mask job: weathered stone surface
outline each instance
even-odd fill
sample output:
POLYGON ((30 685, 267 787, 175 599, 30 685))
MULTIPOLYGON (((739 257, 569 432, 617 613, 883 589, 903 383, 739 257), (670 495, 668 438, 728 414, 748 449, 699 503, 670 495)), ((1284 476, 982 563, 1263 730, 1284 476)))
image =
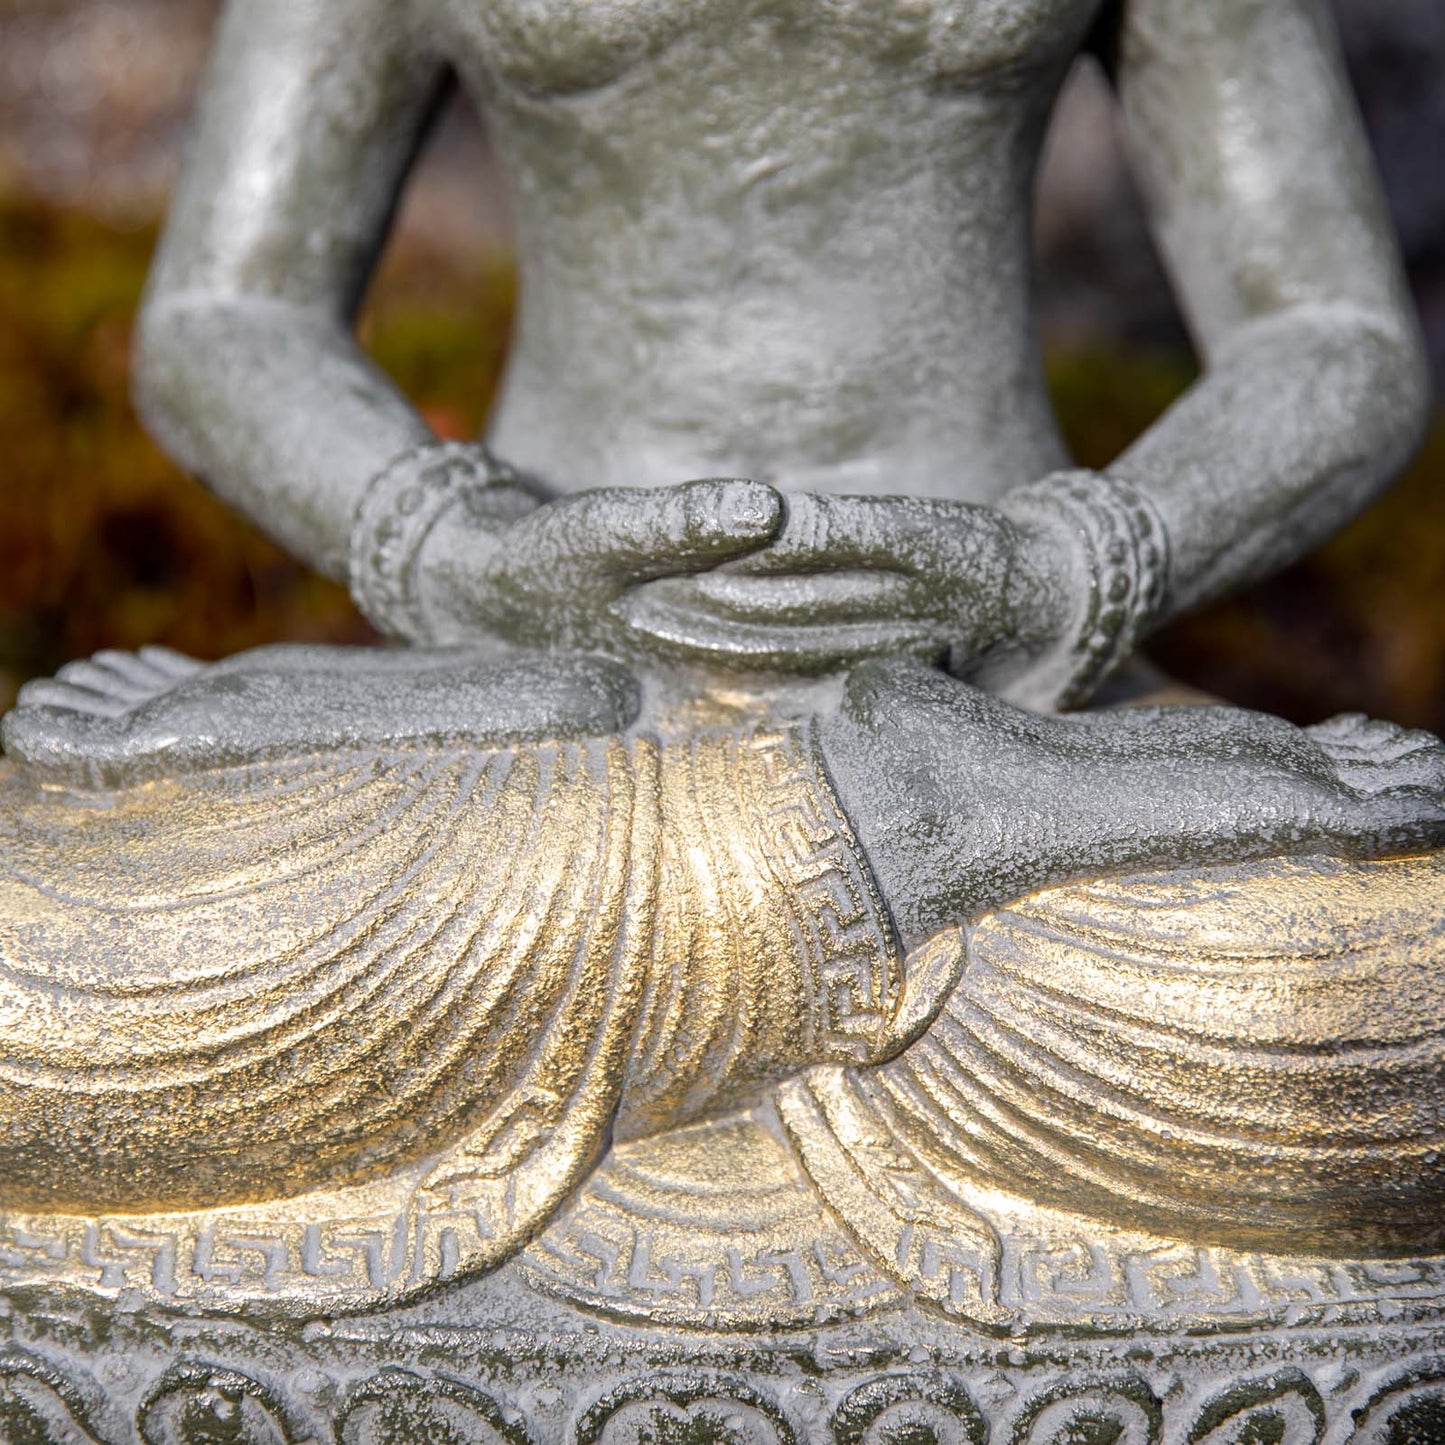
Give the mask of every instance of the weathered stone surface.
POLYGON ((1319 1313, 1320 1324, 1188 1336, 1160 1329, 1089 1334, 1037 1331, 1015 1339, 981 1334, 903 1308, 864 1322, 799 1332, 721 1335, 624 1326, 549 1305, 506 1275, 400 1316, 284 1327, 141 1317, 55 1308, 9 1314, 0 1371, 0 1439, 8 1444, 281 1445, 381 1445, 937 1445, 1251 1445, 1435 1445, 1445 1418, 1445 1324, 1438 1294, 1434 1320, 1363 1330, 1339 1324, 1339 1306, 1319 1313))

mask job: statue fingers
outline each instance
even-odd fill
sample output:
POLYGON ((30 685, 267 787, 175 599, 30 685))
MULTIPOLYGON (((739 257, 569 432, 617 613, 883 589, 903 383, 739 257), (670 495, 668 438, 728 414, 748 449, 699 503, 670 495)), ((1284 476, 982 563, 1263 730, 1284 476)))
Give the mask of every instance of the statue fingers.
POLYGON ((783 515, 776 536, 767 548, 730 566, 731 571, 761 575, 786 572, 825 571, 871 566, 885 527, 884 513, 903 499, 836 496, 801 492, 787 494, 783 499, 783 515))
POLYGON ((911 579, 889 571, 854 568, 828 572, 751 574, 728 570, 713 570, 691 578, 647 585, 670 590, 689 599, 692 605, 725 620, 809 626, 859 622, 905 622, 913 619, 917 601, 911 579))
POLYGON ((530 542, 525 565, 552 569, 554 576, 585 577, 589 575, 623 585, 709 568, 768 543, 782 520, 779 494, 764 484, 743 480, 702 480, 665 488, 615 488, 581 493, 549 505, 514 529, 502 551, 511 551, 511 542, 530 542))
POLYGON ((869 657, 906 655, 937 662, 946 648, 934 625, 913 620, 883 617, 803 623, 722 613, 707 600, 682 587, 659 583, 632 592, 617 605, 631 639, 648 653, 741 670, 777 671, 811 675, 841 670, 869 657))
POLYGON ((968 538, 986 528, 983 522, 998 515, 976 505, 905 496, 838 496, 794 492, 784 498, 785 514, 775 540, 765 549, 730 566, 728 570, 754 574, 845 571, 849 569, 888 570, 909 576, 932 577, 942 571, 956 571, 959 552, 967 552, 968 538))

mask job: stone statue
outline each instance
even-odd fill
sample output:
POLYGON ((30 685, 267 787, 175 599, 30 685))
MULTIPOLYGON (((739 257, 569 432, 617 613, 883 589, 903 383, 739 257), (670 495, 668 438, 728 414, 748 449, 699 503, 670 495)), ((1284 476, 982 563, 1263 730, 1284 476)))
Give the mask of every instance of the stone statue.
POLYGON ((1223 706, 1142 703, 1083 710, 1158 623, 1317 544, 1391 478, 1421 432, 1428 392, 1413 318, 1320 0, 238 0, 231 0, 140 332, 139 401, 154 430, 201 478, 352 592, 399 649, 269 648, 206 667, 160 649, 102 654, 28 686, 5 723, 0 824, 0 1440, 679 1442, 1314 1442, 1445 1438, 1445 744, 1356 716, 1305 729, 1223 706), (1200 383, 1104 474, 1071 469, 1049 414, 1029 309, 1029 186, 1054 96, 1081 52, 1109 67, 1157 230, 1207 363, 1200 383), (524 295, 505 392, 485 446, 440 443, 359 350, 347 329, 417 144, 453 72, 478 94, 507 168, 518 218, 524 295))
POLYGON ((1380 490, 1415 446, 1428 408, 1425 366, 1387 223, 1320 0, 775 0, 739 10, 734 0, 253 0, 227 7, 188 170, 152 283, 138 352, 140 405, 158 437, 223 497, 355 594, 382 630, 417 643, 501 637, 529 646, 601 647, 621 656, 825 671, 868 654, 918 650, 1020 702, 1080 701, 1149 626, 1309 551, 1380 490), (1204 380, 1105 475, 1076 487, 1049 408, 1030 308, 1030 189, 1051 106, 1072 60, 1088 47, 1111 65, 1142 187, 1207 365, 1204 380), (490 444, 515 473, 463 452, 439 470, 427 426, 359 351, 348 330, 412 155, 453 70, 480 100, 510 181, 521 257, 521 316, 490 444), (747 476, 755 485, 678 493, 679 482, 747 476))
MULTIPOLYGON (((106 654, 30 687, 6 722, 0 952, 9 964, 0 1164, 6 1204, 40 1214, 224 1217, 280 1202, 282 1217, 349 1222, 388 1189, 403 1211, 471 1225, 452 1271, 495 1267, 536 1234, 615 1142, 667 1134, 841 1069, 860 1082, 911 1067, 920 1039, 970 1075, 1076 1094, 1075 1111, 1115 1098, 1119 1116, 1073 1127, 1024 1093, 1016 1130, 985 1145, 975 1100, 932 1097, 936 1142, 958 1172, 1193 1238, 1332 1251, 1444 1245, 1445 853, 1445 746, 1430 736, 1347 718, 1310 731, 1220 707, 1139 708, 1053 719, 1017 710, 913 662, 859 664, 830 717, 694 727, 669 736, 641 725, 631 676, 611 663, 563 656, 506 664, 446 652, 363 655, 280 647, 205 669, 172 653, 106 654), (1155 1030, 1152 1051, 1120 1074, 1116 1035, 1155 1030), (1033 1016, 1041 1035, 1027 1060, 1007 1040, 1033 1016), (972 1041, 963 1047, 941 1025, 967 1015, 972 1041), (1092 1156, 1105 1140, 1122 1153, 1103 1173, 1092 1156), (1157 1115, 1175 1118, 1179 1143, 1159 1135, 1157 1115), (1266 1051, 1293 1066, 1259 1077, 1266 1051)), ((429 1250, 368 1304, 424 1289, 446 1268, 429 1250)), ((293 1286, 302 1309, 319 1303, 304 1274, 293 1286)), ((817 1143, 801 1121, 792 1130, 805 1159, 817 1143)))
MULTIPOLYGON (((1379 1325, 1439 1303, 1433 1255, 1445 1248, 1445 973, 1445 744, 1352 717, 1309 730, 1218 706, 1142 706, 1057 717, 1020 710, 914 659, 864 662, 806 716, 750 700, 669 721, 627 668, 596 656, 274 647, 206 667, 162 650, 100 655, 28 687, 4 724, 0 872, 0 1266, 30 1349, 0 1360, 27 1388, 8 1418, 57 1441, 86 1413, 62 1392, 37 1406, 57 1302, 87 1318, 312 1320, 362 1312, 369 1327, 331 1367, 347 1385, 344 1417, 401 1419, 343 1439, 492 1440, 485 1410, 463 1434, 437 1435, 432 1374, 392 1380, 420 1308, 489 1339, 527 1296, 634 1321, 654 1359, 685 1365, 738 1330, 810 1329, 861 1315, 965 1375, 995 1335, 1083 1331, 1108 1349, 1170 1329, 1252 1328, 1254 1345, 1289 1350, 1271 1327, 1317 1320, 1296 1295, 1353 1320, 1387 1365, 1415 1357, 1379 1325)), ((209 1410, 261 1410, 257 1377, 207 1363, 198 1375, 182 1351, 140 1404, 144 1440, 301 1439, 290 1433, 206 1434, 209 1410), (160 1402, 188 1427, 146 1428, 160 1402)), ((683 1375, 642 1391, 636 1430, 597 1438, 652 1440, 649 1412, 767 1399, 727 1377, 683 1375)), ((1286 1409, 1252 1377, 1205 1358, 1243 1418, 1286 1409)), ((907 1425, 938 1382, 889 1373, 856 1389, 896 1392, 907 1425)), ((557 1432, 597 1381, 634 1388, 583 1349, 557 1432)), ((1143 1408, 1097 1400, 1089 1373, 1065 1413, 1143 1408)), ((576 1318, 553 1322, 548 1349, 577 1349, 576 1318)), ((134 1366, 156 1343, 123 1337, 108 1347, 134 1366)), ((1059 1381, 1024 1368, 1029 1400, 1059 1381)), ((478 1366, 493 1388, 522 1363, 478 1366)), ((1199 1360, 1170 1365, 1198 1395, 1199 1360)))

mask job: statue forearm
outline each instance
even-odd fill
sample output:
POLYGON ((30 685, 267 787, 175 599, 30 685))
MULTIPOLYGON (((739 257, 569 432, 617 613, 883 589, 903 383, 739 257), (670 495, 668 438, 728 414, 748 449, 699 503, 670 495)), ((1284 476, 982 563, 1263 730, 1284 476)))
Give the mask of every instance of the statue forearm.
POLYGON ((342 581, 347 577, 348 538, 358 500, 371 478, 394 456, 431 438, 430 429, 384 374, 368 360, 346 329, 326 316, 281 302, 202 295, 153 298, 143 318, 137 355, 136 400, 149 427, 167 450, 223 498, 320 570, 342 581))
POLYGON ((1287 564, 1322 541, 1377 495, 1407 460, 1428 417, 1428 380, 1415 318, 1368 145, 1352 96, 1327 5, 1318 0, 1214 0, 1125 0, 1120 6, 1116 77, 1125 141, 1154 231, 1205 364, 1205 378, 1109 470, 1151 498, 1169 534, 1171 572, 1162 618, 1287 564))
POLYGON ((1412 319, 1402 312, 1375 312, 1353 304, 1300 306, 1247 324, 1223 347, 1206 375, 1108 471, 1137 487, 1153 501, 1168 532, 1171 566, 1161 620, 1286 565, 1318 545, 1378 495, 1410 459, 1429 416, 1428 370, 1412 319))
POLYGON ((164 447, 287 547, 334 577, 345 576, 349 530, 361 490, 395 456, 431 436, 421 419, 364 355, 349 333, 414 156, 450 82, 445 63, 414 25, 413 7, 384 0, 233 0, 224 11, 188 159, 154 266, 138 335, 136 390, 140 410, 164 447))

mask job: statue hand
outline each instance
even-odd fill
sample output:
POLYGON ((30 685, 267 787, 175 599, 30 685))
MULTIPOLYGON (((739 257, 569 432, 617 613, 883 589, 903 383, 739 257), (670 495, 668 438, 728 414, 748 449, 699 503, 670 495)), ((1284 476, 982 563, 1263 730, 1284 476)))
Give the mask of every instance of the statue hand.
POLYGON ((441 641, 463 641, 485 635, 525 645, 594 649, 625 656, 637 649, 620 603, 637 585, 701 572, 765 546, 775 535, 782 517, 781 499, 770 486, 745 480, 701 480, 670 487, 601 489, 559 497, 499 521, 494 511, 457 507, 428 542, 424 563, 430 607, 441 641))
POLYGON ((1034 534, 995 507, 910 497, 843 497, 795 493, 785 498, 786 517, 776 539, 762 550, 696 577, 657 582, 637 588, 624 604, 631 626, 662 651, 728 666, 818 673, 850 665, 868 656, 906 653, 941 661, 964 673, 1006 654, 1027 655, 1053 630, 1060 571, 1047 537, 1034 534))

